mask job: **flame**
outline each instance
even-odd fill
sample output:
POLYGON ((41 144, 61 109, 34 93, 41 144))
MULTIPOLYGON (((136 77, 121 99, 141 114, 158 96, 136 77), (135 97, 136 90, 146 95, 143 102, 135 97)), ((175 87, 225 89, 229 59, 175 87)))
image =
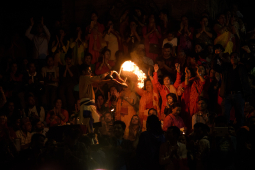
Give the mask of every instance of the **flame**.
POLYGON ((139 68, 136 64, 131 61, 127 61, 123 63, 121 67, 122 70, 125 71, 135 73, 133 74, 137 75, 138 79, 138 86, 139 88, 143 88, 144 86, 144 80, 147 78, 145 73, 141 70, 139 68))

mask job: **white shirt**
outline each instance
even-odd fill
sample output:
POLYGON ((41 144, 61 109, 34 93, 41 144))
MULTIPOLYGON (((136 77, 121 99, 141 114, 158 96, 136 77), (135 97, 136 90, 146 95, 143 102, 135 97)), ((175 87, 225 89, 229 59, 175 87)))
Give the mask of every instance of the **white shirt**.
MULTIPOLYGON (((26 116, 30 117, 32 112, 34 112, 36 116, 39 116, 38 112, 37 111, 36 106, 32 107, 34 108, 29 108, 28 110, 28 114, 27 116, 24 110, 23 111, 24 117, 28 117, 26 116)), ((44 122, 45 118, 45 111, 43 107, 40 107, 40 120, 42 122, 44 122)))
POLYGON ((32 41, 33 41, 34 45, 34 51, 33 58, 36 59, 45 59, 48 54, 48 43, 50 39, 50 33, 46 26, 44 25, 43 27, 44 31, 46 34, 46 36, 42 37, 40 37, 36 35, 34 35, 30 33, 32 28, 32 26, 29 27, 26 31, 25 35, 32 41))
POLYGON ((166 37, 163 41, 162 47, 163 49, 163 46, 167 43, 171 44, 173 47, 177 46, 177 38, 174 38, 170 41, 169 42, 167 38, 166 37))
POLYGON ((209 120, 209 113, 203 114, 204 115, 199 115, 199 112, 195 114, 192 116, 192 129, 194 129, 194 125, 197 123, 199 123, 208 124, 209 120))
MULTIPOLYGON (((54 68, 50 69, 46 66, 42 68, 42 74, 43 78, 51 79, 52 77, 54 78, 58 78, 59 76, 59 67, 54 66, 52 67, 54 68)), ((53 83, 48 83, 48 85, 57 86, 58 86, 58 83, 56 82, 51 82, 53 83)))

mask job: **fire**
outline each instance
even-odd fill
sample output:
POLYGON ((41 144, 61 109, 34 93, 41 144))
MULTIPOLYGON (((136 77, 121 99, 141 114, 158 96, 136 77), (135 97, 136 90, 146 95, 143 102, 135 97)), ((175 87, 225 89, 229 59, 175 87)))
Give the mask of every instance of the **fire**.
POLYGON ((130 61, 127 61, 123 63, 121 67, 121 70, 134 73, 136 76, 137 74, 138 80, 138 86, 139 88, 143 88, 144 86, 144 80, 147 78, 144 72, 141 70, 139 68, 136 64, 130 61))

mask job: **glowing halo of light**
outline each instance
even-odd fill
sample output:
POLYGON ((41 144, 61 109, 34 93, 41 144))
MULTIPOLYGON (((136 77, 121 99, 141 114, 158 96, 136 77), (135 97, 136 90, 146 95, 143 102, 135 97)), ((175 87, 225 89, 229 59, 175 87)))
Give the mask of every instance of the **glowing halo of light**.
POLYGON ((125 61, 122 65, 120 70, 120 74, 122 71, 129 72, 130 72, 136 75, 138 79, 138 86, 139 88, 143 88, 144 86, 144 81, 147 77, 145 73, 141 70, 140 69, 135 63, 129 60, 130 61, 125 61))

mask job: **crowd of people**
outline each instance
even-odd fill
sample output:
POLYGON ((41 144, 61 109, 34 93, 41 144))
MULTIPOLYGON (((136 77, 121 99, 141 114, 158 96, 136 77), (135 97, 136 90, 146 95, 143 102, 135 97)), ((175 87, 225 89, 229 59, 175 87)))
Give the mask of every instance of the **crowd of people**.
POLYGON ((14 35, 10 44, 1 44, 0 57, 0 146, 1 164, 4 169, 89 169, 134 170, 138 169, 147 170, 223 170, 254 169, 253 160, 255 156, 255 100, 254 96, 255 84, 255 29, 247 30, 249 23, 244 22, 244 17, 234 4, 229 11, 220 14, 214 21, 207 12, 203 12, 197 22, 191 23, 188 16, 181 16, 179 23, 171 20, 166 9, 157 14, 147 14, 139 8, 125 11, 118 21, 109 19, 102 23, 98 23, 98 13, 94 11, 91 15, 91 23, 85 27, 77 25, 74 30, 61 27, 61 23, 57 21, 53 29, 49 30, 45 24, 44 18, 30 18, 30 24, 23 35, 14 35), (121 65, 128 60, 134 62, 146 75, 143 88, 139 88, 137 77, 121 74, 121 65), (19 57, 19 51, 26 51, 27 57, 19 57), (27 48, 18 44, 21 40, 27 43, 27 48))

